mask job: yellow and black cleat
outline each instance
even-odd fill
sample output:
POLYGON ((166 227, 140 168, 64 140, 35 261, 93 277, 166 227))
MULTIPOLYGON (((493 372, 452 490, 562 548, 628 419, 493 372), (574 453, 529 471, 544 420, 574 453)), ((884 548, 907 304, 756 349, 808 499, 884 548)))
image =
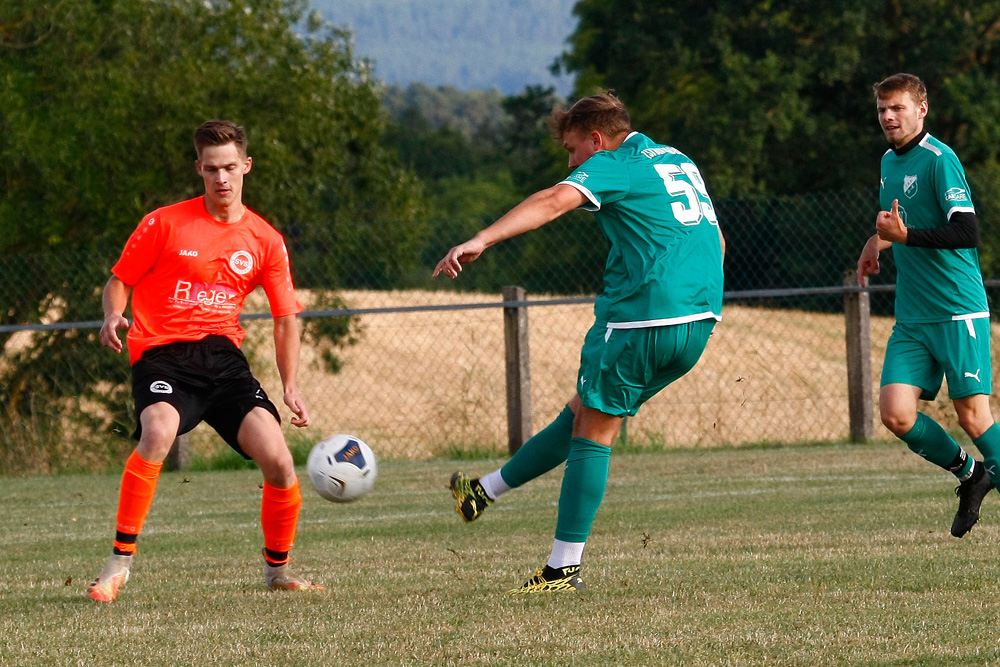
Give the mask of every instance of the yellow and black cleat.
POLYGON ((520 587, 508 592, 515 595, 521 594, 583 591, 586 587, 580 576, 580 565, 570 566, 559 568, 552 568, 547 565, 536 571, 534 575, 520 587))

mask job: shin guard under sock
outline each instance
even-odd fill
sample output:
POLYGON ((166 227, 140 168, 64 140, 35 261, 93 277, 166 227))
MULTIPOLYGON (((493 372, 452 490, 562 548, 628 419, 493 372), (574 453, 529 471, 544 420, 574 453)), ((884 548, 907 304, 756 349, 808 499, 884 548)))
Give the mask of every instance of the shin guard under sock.
POLYGON ((136 541, 150 509, 157 483, 163 464, 148 461, 140 456, 137 451, 133 451, 126 463, 121 482, 120 495, 116 523, 116 537, 113 547, 114 553, 121 555, 133 555, 136 551, 136 541))
MULTIPOLYGON (((954 439, 933 419, 922 413, 918 413, 916 422, 909 432, 899 437, 907 444, 910 449, 927 460, 944 469, 959 475, 967 470, 957 472, 952 470, 957 458, 960 458, 963 451, 954 439)), ((972 464, 968 462, 963 459, 965 467, 972 464)))
POLYGON ((554 421, 523 444, 514 455, 499 471, 504 481, 510 488, 516 488, 542 475, 567 460, 570 449, 574 416, 567 405, 554 421))
POLYGON ((567 542, 581 543, 586 541, 606 488, 611 449, 593 441, 582 438, 572 438, 558 505, 558 517, 555 538, 567 542))
POLYGON ((983 463, 995 487, 1000 481, 1000 467, 997 466, 1000 461, 1000 426, 995 422, 991 427, 984 432, 981 436, 973 440, 973 444, 978 448, 983 457, 983 463))
POLYGON ((288 554, 294 543, 302 499, 297 478, 294 485, 288 488, 278 488, 264 482, 261 509, 261 523, 264 536, 265 558, 270 565, 280 565, 289 561, 288 554))

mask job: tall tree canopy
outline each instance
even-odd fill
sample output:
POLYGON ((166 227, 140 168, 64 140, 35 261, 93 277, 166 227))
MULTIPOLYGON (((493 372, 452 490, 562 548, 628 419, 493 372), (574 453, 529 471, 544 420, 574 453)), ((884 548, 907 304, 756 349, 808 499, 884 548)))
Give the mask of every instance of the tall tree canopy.
MULTIPOLYGON (((413 177, 380 142, 384 124, 377 87, 366 65, 353 60, 348 35, 305 14, 306 0, 128 0, 52 2, 45 0, 0 0, 0 252, 7 266, 0 274, 0 323, 100 319, 100 288, 124 241, 147 210, 204 192, 194 169, 193 130, 207 118, 227 118, 246 126, 255 167, 248 177, 244 202, 267 218, 287 237, 299 286, 326 288, 406 274, 416 265, 427 231, 421 222, 419 190, 413 177), (335 243, 341 262, 330 262, 324 250, 335 243), (62 250, 60 258, 32 252, 62 250), (370 249, 375 239, 381 252, 373 257, 370 249)), ((43 421, 58 432, 67 401, 112 406, 120 419, 127 366, 116 355, 80 354, 81 345, 97 345, 96 332, 48 331, 35 334, 31 345, 10 344, 10 334, 0 334, 5 356, 0 368, 0 433, 19 428, 35 432, 43 421)))
POLYGON ((0 0, 0 167, 0 249, 21 251, 64 246, 93 247, 107 238, 120 243, 146 210, 200 192, 202 187, 193 170, 192 130, 205 119, 225 117, 246 125, 257 166, 248 182, 247 201, 279 227, 371 223, 382 219, 413 218, 412 188, 402 187, 409 177, 378 147, 383 126, 376 87, 365 66, 352 60, 348 35, 313 19, 304 21, 305 0, 251 0, 247 2, 172 0, 50 3, 46 0, 0 0))
POLYGON ((725 0, 709 3, 692 0, 580 0, 574 10, 581 20, 559 65, 578 74, 577 95, 590 95, 598 87, 615 89, 631 110, 635 127, 690 154, 702 167, 716 197, 793 193, 872 184, 878 176, 878 157, 885 148, 876 121, 872 85, 894 72, 907 71, 924 78, 930 92, 929 130, 954 147, 969 168, 996 163, 1000 133, 1000 2, 863 0, 835 3, 800 0, 778 3, 767 0, 725 0))

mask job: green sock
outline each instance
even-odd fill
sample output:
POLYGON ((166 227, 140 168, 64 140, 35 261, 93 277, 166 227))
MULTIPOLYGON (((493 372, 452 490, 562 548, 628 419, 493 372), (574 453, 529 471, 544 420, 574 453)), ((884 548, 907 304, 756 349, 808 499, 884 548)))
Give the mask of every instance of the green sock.
POLYGON ((918 413, 914 426, 905 434, 901 438, 911 450, 931 462, 959 477, 966 475, 973 466, 973 459, 966 454, 952 437, 933 419, 922 413, 918 413))
POLYGON ((605 492, 608 477, 611 448, 583 438, 572 438, 558 505, 558 515, 555 539, 567 542, 586 542, 594 519, 605 492))
POLYGON ((997 466, 1000 461, 1000 427, 996 422, 980 436, 972 441, 983 455, 983 463, 995 487, 1000 481, 1000 467, 997 466))
POLYGON ((499 470, 504 482, 512 488, 518 487, 542 475, 566 460, 569 453, 574 417, 573 413, 567 405, 552 423, 525 442, 505 465, 499 470))

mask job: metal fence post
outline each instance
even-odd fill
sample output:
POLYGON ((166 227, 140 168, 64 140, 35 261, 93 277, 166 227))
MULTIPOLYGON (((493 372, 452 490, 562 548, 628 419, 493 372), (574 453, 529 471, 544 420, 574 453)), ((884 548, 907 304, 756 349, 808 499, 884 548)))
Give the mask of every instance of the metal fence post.
MULTIPOLYGON (((863 442, 872 438, 874 433, 873 419, 872 378, 870 329, 870 296, 868 291, 847 291, 844 295, 850 432, 851 442, 863 442)), ((843 283, 845 287, 859 287, 856 270, 846 272, 843 283)))
MULTIPOLYGON (((506 387, 508 422, 508 447, 511 454, 515 453, 532 434, 531 397, 531 389, 529 355, 528 319, 526 306, 503 306, 504 318, 506 364, 506 387)), ((525 288, 514 286, 505 286, 502 290, 503 302, 523 302, 526 298, 525 288)))
POLYGON ((176 471, 186 469, 190 463, 190 434, 186 433, 176 438, 168 454, 165 462, 167 470, 172 471, 176 471))

